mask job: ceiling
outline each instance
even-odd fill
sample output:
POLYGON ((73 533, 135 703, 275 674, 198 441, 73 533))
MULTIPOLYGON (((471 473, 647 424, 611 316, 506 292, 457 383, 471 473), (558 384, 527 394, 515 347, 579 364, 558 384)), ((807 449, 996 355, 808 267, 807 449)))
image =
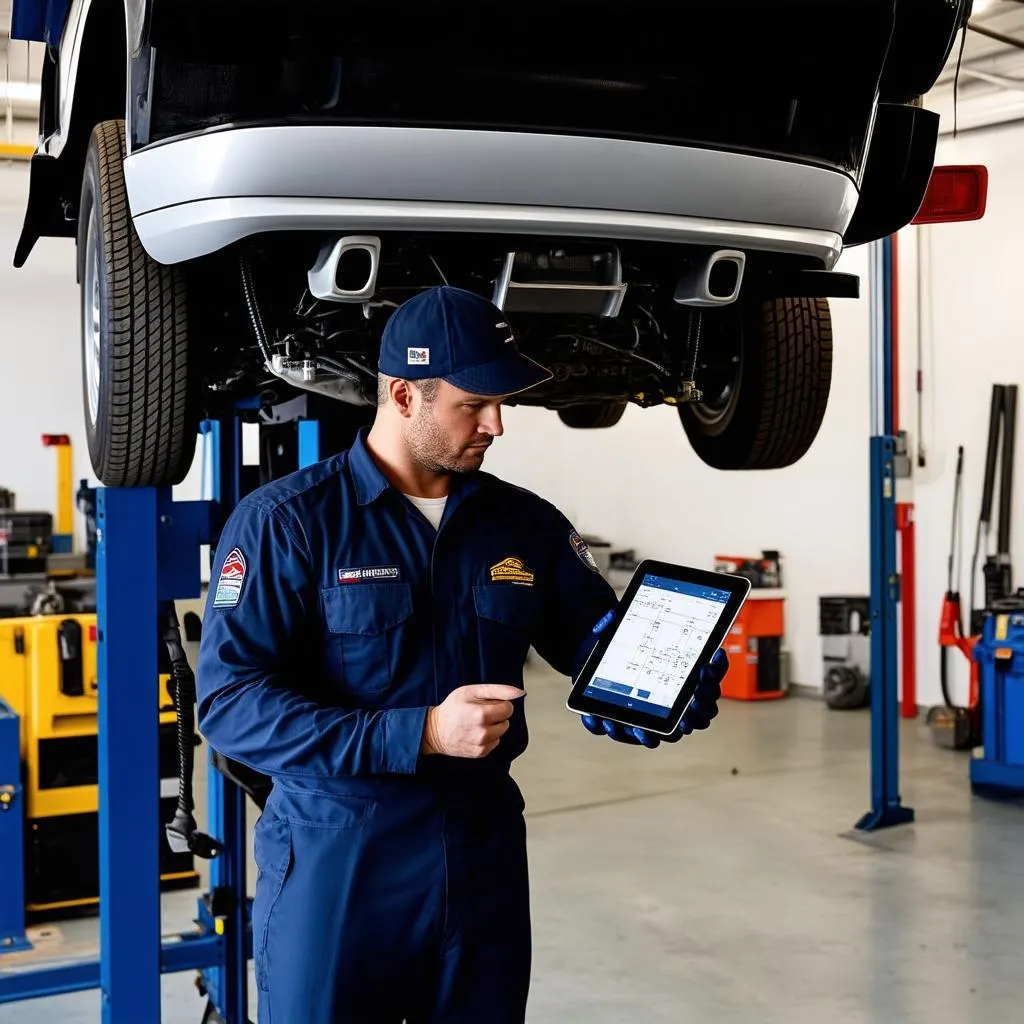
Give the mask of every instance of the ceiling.
POLYGON ((940 114, 942 134, 952 134, 954 127, 954 82, 956 102, 956 128, 960 132, 1024 119, 1024 0, 975 0, 974 12, 964 39, 962 59, 960 53, 961 37, 958 37, 946 66, 935 87, 924 99, 924 105, 940 114), (957 60, 961 61, 957 80, 957 60), (986 31, 1002 38, 992 38, 986 31), (1014 46, 1013 41, 1019 41, 1020 47, 1014 46))

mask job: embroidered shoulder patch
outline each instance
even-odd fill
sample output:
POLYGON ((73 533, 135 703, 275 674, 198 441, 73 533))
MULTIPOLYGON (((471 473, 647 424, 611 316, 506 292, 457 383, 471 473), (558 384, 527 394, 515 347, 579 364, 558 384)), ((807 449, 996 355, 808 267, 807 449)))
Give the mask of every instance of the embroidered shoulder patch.
POLYGON ((490 578, 496 582, 506 582, 533 585, 536 575, 526 567, 522 559, 510 555, 490 568, 490 578))
POLYGON ((219 608, 236 606, 239 600, 247 569, 246 560, 241 550, 235 546, 228 554, 222 566, 219 578, 217 582, 213 606, 219 608))
POLYGON ((582 562, 595 572, 600 572, 599 568, 587 544, 576 530, 572 530, 569 537, 570 543, 573 549, 582 562))

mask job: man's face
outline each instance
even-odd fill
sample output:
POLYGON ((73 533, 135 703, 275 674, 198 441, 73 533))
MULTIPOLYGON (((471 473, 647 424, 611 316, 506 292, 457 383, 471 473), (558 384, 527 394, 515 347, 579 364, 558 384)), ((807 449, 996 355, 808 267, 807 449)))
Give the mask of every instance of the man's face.
POLYGON ((463 473, 480 468, 490 443, 503 433, 500 406, 505 397, 483 397, 460 390, 444 381, 439 381, 437 393, 429 405, 420 393, 416 392, 414 410, 406 425, 406 439, 414 459, 421 468, 436 473, 463 473))

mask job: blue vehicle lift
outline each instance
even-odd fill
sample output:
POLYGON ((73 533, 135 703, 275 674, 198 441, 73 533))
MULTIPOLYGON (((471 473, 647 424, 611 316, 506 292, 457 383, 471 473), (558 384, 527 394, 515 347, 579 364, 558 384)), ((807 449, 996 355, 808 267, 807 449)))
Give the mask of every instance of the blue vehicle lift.
POLYGON ((899 783, 899 732, 898 610, 900 601, 900 580, 897 567, 896 464, 898 439, 894 434, 893 411, 894 386, 892 331, 896 312, 893 308, 893 243, 891 237, 869 244, 869 279, 871 352, 870 522, 871 720, 871 809, 860 818, 855 827, 864 832, 914 821, 914 810, 902 804, 899 783))
POLYGON ((4 851, 4 884, 0 885, 0 953, 15 952, 31 949, 31 945, 25 937, 25 906, 22 886, 9 884, 8 879, 24 877, 24 816, 21 805, 22 786, 21 781, 20 733, 19 718, 4 701, 0 698, 0 850, 4 851))
MULTIPOLYGON (((0 974, 0 1004, 97 988, 102 990, 102 1024, 158 1024, 161 1018, 161 974, 184 971, 200 971, 199 990, 210 998, 205 1012, 197 1005, 197 1019, 228 1024, 246 1024, 248 1009, 248 961, 251 957, 250 908, 246 885, 247 846, 244 790, 208 764, 207 833, 215 839, 219 850, 210 862, 210 890, 199 899, 195 931, 163 939, 161 931, 158 843, 166 841, 154 794, 159 791, 158 736, 150 683, 158 674, 158 613, 172 601, 201 596, 200 545, 215 547, 221 525, 244 495, 241 418, 204 422, 200 430, 211 453, 212 499, 174 502, 170 488, 97 489, 97 649, 99 689, 100 956, 57 966, 0 974)), ((4 873, 23 874, 18 717, 0 702, 0 849, 4 849, 4 873)), ((22 886, 0 886, 0 952, 26 948, 22 886)), ((320 433, 316 421, 298 422, 299 466, 320 458, 320 433)))

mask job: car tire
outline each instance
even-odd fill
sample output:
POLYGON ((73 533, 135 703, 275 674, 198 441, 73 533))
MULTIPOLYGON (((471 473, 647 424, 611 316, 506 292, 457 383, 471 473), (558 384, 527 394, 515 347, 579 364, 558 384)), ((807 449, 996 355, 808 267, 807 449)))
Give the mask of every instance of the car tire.
POLYGON ((102 485, 116 487, 169 486, 183 481, 193 461, 198 427, 196 374, 189 342, 186 284, 180 267, 157 264, 143 249, 131 219, 124 174, 125 144, 124 121, 112 120, 99 123, 92 132, 85 161, 78 220, 77 257, 81 299, 82 376, 87 440, 92 467, 102 485))
POLYGON ((828 301, 823 298, 787 298, 740 306, 701 342, 695 383, 704 393, 701 401, 678 407, 682 423, 693 450, 710 467, 725 470, 759 470, 785 468, 801 459, 817 436, 828 402, 832 372, 832 329, 828 301))
POLYGON ((615 425, 621 420, 627 404, 627 400, 579 404, 558 409, 558 415, 562 422, 573 429, 590 429, 607 428, 615 425))

